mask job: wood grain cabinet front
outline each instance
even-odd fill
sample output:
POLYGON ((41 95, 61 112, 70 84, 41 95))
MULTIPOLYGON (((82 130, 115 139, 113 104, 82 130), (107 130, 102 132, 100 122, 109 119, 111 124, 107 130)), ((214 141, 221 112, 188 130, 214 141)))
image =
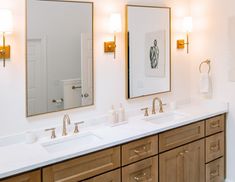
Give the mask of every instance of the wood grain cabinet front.
POLYGON ((224 157, 220 158, 206 165, 206 182, 224 182, 224 158, 222 158, 224 157))
POLYGON ((120 147, 117 147, 105 150, 74 159, 64 162, 50 166, 43 169, 43 181, 46 182, 76 182, 84 180, 97 175, 114 169, 120 167, 120 147))
POLYGON ((165 132, 159 135, 159 151, 162 152, 166 151, 167 150, 172 149, 181 145, 188 144, 186 143, 192 142, 196 140, 204 137, 204 121, 200 122, 198 122, 193 124, 182 127, 168 131, 165 132))
POLYGON ((41 170, 37 170, 35 171, 34 171, 26 173, 13 177, 2 180, 0 180, 0 182, 41 182, 41 170))
POLYGON ((149 137, 123 145, 122 146, 122 166, 132 163, 145 158, 156 155, 158 152, 158 137, 157 135, 155 136, 149 137))
POLYGON ((118 170, 112 171, 96 177, 83 181, 81 182, 121 182, 121 173, 119 168, 118 170))
POLYGON ((224 124, 225 120, 225 115, 219 115, 221 116, 214 117, 206 120, 206 134, 207 136, 210 135, 223 131, 224 131, 225 123, 224 124))
POLYGON ((155 156, 135 163, 122 168, 122 182, 158 182, 158 156, 155 156))
POLYGON ((206 138, 206 161, 207 163, 220 157, 224 156, 224 132, 214 135, 210 136, 211 137, 206 138))
POLYGON ((205 180, 205 154, 204 139, 192 143, 175 149, 174 149, 159 155, 159 176, 160 182, 204 182, 205 180))

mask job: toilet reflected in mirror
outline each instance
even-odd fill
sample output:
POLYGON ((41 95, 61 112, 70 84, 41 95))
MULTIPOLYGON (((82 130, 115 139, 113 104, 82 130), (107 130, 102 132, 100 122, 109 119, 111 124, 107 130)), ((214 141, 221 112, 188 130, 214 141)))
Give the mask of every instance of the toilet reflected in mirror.
POLYGON ((93 3, 88 2, 68 1, 58 1, 54 0, 50 1, 40 0, 27 0, 27 38, 26 42, 27 46, 27 65, 26 69, 27 75, 27 116, 31 116, 40 114, 93 105, 94 101, 93 94, 93 3))

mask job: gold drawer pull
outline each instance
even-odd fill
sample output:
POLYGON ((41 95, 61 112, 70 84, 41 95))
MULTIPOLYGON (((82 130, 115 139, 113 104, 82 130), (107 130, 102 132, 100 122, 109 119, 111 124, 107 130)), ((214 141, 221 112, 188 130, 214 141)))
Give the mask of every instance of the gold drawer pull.
POLYGON ((143 181, 146 177, 146 173, 144 173, 140 176, 136 176, 133 178, 137 181, 143 181))
POLYGON ((146 152, 146 148, 147 149, 145 145, 142 149, 143 150, 134 150, 134 153, 138 155, 143 152, 146 152))
POLYGON ((218 176, 218 172, 216 171, 212 171, 210 174, 210 176, 214 177, 217 176, 218 176))
POLYGON ((179 154, 177 155, 182 157, 186 154, 190 152, 187 150, 184 151, 179 153, 179 154))
POLYGON ((219 146, 217 145, 213 146, 211 146, 210 149, 211 151, 215 152, 219 151, 219 146))
POLYGON ((213 123, 209 126, 211 126, 211 128, 216 128, 220 127, 219 122, 218 120, 217 123, 213 123))

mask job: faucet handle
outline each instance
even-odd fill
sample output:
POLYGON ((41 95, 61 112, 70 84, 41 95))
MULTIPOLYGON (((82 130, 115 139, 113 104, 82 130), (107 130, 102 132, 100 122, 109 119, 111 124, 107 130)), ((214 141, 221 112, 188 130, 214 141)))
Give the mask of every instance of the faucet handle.
POLYGON ((55 139, 56 137, 56 131, 55 133, 56 128, 52 128, 48 129, 45 129, 46 132, 51 131, 51 139, 55 139))
POLYGON ((74 133, 79 133, 79 126, 80 124, 84 124, 84 121, 80 121, 82 122, 78 122, 74 123, 75 126, 74 133))
POLYGON ((144 115, 145 116, 147 116, 145 117, 149 116, 149 111, 148 113, 149 108, 148 107, 144 108, 143 108, 140 110, 145 112, 144 115))

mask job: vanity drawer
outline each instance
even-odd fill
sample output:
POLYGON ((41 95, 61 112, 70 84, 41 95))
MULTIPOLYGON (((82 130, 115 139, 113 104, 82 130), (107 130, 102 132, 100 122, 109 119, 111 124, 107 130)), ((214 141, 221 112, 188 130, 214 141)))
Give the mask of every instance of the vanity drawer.
POLYGON ((8 178, 4 180, 0 180, 0 182, 41 182, 41 170, 36 170, 38 171, 34 171, 30 172, 15 176, 15 177, 8 178))
POLYGON ((225 177, 224 174, 224 159, 223 157, 221 158, 216 160, 206 165, 206 182, 223 182, 225 177))
POLYGON ((207 163, 218 158, 223 156, 224 154, 224 132, 208 137, 207 139, 206 137, 206 161, 207 163))
POLYGON ((159 135, 159 151, 162 152, 170 149, 175 148, 181 145, 194 141, 203 137, 204 137, 204 121, 202 121, 197 123, 196 123, 186 126, 171 130, 163 133, 159 135))
POLYGON ((116 147, 114 148, 108 149, 81 157, 64 162, 47 167, 43 169, 43 181, 50 182, 75 182, 89 178, 116 168, 120 167, 120 147, 116 147))
POLYGON ((122 164, 123 166, 131 163, 157 154, 158 152, 158 135, 146 138, 136 141, 126 144, 122 146, 122 164))
POLYGON ((158 156, 154 156, 156 157, 149 158, 144 160, 130 165, 123 168, 122 169, 122 181, 125 182, 136 182, 140 181, 157 182, 158 180, 158 156))
POLYGON ((210 135, 223 131, 224 131, 224 127, 225 117, 224 115, 219 115, 221 116, 214 117, 207 120, 206 121, 206 134, 207 136, 210 135))
POLYGON ((88 180, 82 181, 83 182, 121 182, 121 173, 119 168, 118 170, 112 171, 96 177, 92 178, 88 180))

